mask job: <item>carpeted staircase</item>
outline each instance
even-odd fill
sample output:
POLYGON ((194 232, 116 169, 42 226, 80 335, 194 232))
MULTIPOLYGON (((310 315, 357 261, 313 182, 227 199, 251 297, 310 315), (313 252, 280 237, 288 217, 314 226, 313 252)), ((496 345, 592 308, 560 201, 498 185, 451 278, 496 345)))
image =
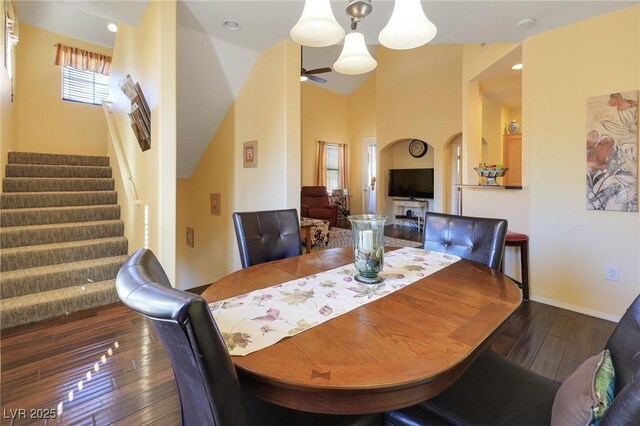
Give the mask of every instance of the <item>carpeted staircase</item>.
POLYGON ((108 157, 10 152, 0 200, 0 329, 51 318, 118 301, 113 281, 120 267, 127 258, 128 246, 124 233, 124 224, 121 220, 108 157))

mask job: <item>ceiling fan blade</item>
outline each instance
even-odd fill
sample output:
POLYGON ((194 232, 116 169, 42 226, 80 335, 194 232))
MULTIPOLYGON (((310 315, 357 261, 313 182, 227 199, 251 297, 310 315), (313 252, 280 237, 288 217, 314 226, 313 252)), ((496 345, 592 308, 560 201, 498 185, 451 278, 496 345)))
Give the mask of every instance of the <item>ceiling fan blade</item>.
POLYGON ((308 75, 308 79, 309 79, 316 82, 323 84, 327 82, 327 80, 323 78, 313 75, 308 75))
POLYGON ((328 67, 325 67, 321 68, 314 69, 307 71, 307 74, 317 74, 331 72, 332 70, 332 69, 328 67))

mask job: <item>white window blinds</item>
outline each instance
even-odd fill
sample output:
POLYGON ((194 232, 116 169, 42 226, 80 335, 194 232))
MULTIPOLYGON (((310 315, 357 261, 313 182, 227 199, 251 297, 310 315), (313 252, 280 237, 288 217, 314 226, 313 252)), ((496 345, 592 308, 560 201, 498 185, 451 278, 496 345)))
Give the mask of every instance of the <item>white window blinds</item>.
POLYGON ((339 188, 339 181, 340 183, 339 175, 340 171, 339 168, 339 164, 338 145, 328 144, 326 147, 326 185, 328 193, 330 193, 335 189, 339 188))
POLYGON ((62 67, 62 100, 85 103, 97 105, 101 105, 103 99, 107 99, 109 94, 109 77, 105 75, 89 71, 85 71, 69 67, 62 67))

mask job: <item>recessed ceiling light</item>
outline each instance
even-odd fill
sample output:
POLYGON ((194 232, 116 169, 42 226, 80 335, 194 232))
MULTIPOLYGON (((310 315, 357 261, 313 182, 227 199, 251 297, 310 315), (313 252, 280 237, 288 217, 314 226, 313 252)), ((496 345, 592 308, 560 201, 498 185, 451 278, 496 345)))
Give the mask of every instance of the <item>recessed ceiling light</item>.
POLYGON ((117 25, 114 23, 110 23, 107 25, 107 29, 111 32, 116 33, 118 29, 117 25))
POLYGON ((512 69, 515 70, 522 70, 523 68, 523 64, 521 63, 517 64, 516 64, 512 66, 512 69))
POLYGON ((232 31, 237 31, 241 28, 239 23, 238 22, 229 20, 230 21, 225 21, 223 25, 224 25, 225 29, 232 31))
POLYGON ((536 22, 537 21, 533 18, 526 18, 524 19, 523 19, 517 23, 517 26, 520 30, 524 30, 529 28, 535 24, 536 22))

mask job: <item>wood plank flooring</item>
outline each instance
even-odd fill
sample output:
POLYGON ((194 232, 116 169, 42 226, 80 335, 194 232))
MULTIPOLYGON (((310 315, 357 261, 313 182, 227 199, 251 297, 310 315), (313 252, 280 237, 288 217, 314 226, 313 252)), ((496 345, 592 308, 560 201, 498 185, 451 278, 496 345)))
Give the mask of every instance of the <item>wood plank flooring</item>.
MULTIPOLYGON (((1 373, 0 395, 2 412, 1 425, 18 424, 143 425, 180 425, 180 407, 170 362, 160 342, 148 321, 119 303, 36 324, 17 327, 3 331, 0 339, 1 373), (60 418, 47 420, 33 418, 33 414, 41 416, 60 406, 64 409, 60 418)), ((492 348, 512 360, 542 375, 562 381, 586 358, 602 350, 615 325, 611 322, 533 302, 525 302, 507 324, 503 332, 494 342, 492 348)), ((415 240, 419 237, 399 228, 391 236, 415 240)))

